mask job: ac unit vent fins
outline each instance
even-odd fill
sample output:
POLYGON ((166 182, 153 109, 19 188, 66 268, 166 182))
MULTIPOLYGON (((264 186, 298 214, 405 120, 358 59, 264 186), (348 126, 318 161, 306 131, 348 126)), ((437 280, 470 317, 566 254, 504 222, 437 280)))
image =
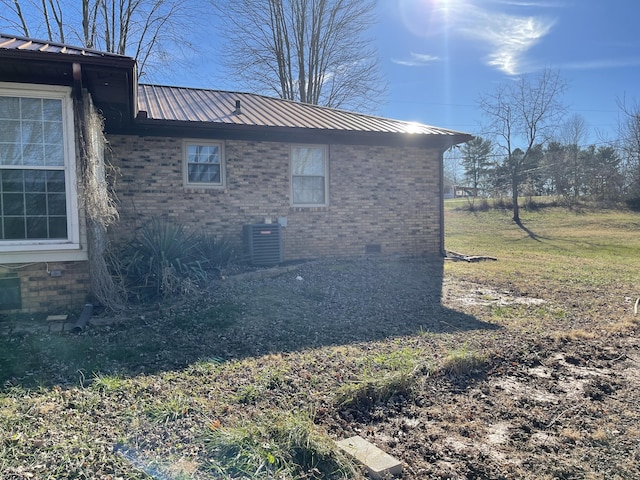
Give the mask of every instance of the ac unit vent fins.
POLYGON ((245 248, 251 263, 258 266, 272 266, 283 262, 282 229, 280 224, 276 223, 274 224, 258 224, 244 225, 243 232, 245 248))

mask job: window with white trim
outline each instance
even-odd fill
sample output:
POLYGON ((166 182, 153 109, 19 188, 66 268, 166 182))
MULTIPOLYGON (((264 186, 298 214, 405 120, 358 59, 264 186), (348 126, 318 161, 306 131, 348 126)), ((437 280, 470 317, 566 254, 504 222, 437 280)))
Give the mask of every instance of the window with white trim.
POLYGON ((324 146, 302 145, 291 147, 291 172, 292 204, 295 206, 322 206, 327 205, 328 193, 328 161, 327 148, 324 146))
POLYGON ((183 173, 185 185, 201 187, 219 187, 224 186, 224 167, 223 146, 221 142, 214 142, 195 140, 186 140, 184 147, 185 156, 183 173))
POLYGON ((50 87, 10 84, 0 84, 0 252, 22 252, 79 248, 79 231, 76 193, 75 188, 75 165, 72 103, 68 87, 50 87))

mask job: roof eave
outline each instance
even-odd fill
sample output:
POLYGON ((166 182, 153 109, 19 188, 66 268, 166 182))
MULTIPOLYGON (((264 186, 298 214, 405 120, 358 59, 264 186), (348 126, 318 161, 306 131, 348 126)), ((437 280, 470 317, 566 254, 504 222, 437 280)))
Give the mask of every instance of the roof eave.
POLYGON ((136 119, 130 128, 108 131, 113 134, 129 134, 145 136, 175 136, 191 138, 204 138, 273 141, 308 143, 312 142, 319 143, 362 145, 397 146, 413 146, 427 148, 432 148, 444 151, 454 145, 467 142, 472 139, 472 135, 458 132, 443 134, 395 133, 389 132, 357 131, 272 126, 228 124, 224 123, 136 119))
POLYGON ((107 55, 103 56, 89 55, 74 55, 63 53, 55 53, 43 51, 14 49, 0 49, 0 57, 9 59, 14 58, 22 60, 20 61, 29 60, 43 61, 55 63, 80 63, 84 65, 108 66, 127 69, 134 68, 136 62, 133 58, 125 56, 107 55))

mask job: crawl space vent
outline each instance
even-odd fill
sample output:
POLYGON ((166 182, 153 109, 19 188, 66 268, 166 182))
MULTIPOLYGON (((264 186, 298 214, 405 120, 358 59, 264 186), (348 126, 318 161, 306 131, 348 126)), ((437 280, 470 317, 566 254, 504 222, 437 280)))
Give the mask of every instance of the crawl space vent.
POLYGON ((379 244, 369 244, 365 245, 365 253, 381 253, 381 245, 379 244))
POLYGON ((245 225, 243 229, 245 248, 250 260, 253 265, 264 266, 271 266, 283 262, 282 234, 282 229, 280 224, 277 223, 273 224, 257 224, 245 225))
POLYGON ((20 281, 19 277, 9 277, 7 278, 0 278, 0 310, 14 310, 22 308, 20 281))

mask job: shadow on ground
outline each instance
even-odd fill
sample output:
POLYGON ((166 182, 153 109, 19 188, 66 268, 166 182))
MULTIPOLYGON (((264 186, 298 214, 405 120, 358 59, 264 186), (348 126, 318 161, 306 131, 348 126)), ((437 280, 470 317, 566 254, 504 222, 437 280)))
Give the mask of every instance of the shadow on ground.
POLYGON ((133 308, 116 316, 102 315, 95 319, 112 325, 90 328, 79 334, 66 333, 48 334, 27 333, 0 337, 0 380, 5 387, 18 385, 24 387, 76 384, 97 375, 131 376, 180 369, 196 361, 209 360, 225 361, 268 354, 378 341, 407 336, 449 333, 498 327, 457 311, 442 307, 441 302, 443 260, 424 259, 360 260, 311 263, 270 276, 263 275, 216 283, 203 295, 161 305, 133 308))

